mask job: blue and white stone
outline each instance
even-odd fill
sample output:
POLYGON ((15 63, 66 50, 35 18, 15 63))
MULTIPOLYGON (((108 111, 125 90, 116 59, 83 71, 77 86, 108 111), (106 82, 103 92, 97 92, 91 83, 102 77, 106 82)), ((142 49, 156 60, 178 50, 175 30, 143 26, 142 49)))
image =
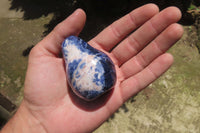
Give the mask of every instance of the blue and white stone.
POLYGON ((69 37, 65 39, 62 45, 63 59, 64 57, 66 68, 66 72, 68 80, 68 82, 72 89, 74 93, 84 100, 90 101, 95 99, 103 94, 108 91, 112 89, 115 84, 116 80, 116 73, 114 65, 111 59, 104 53, 92 47, 87 43, 81 39, 75 36, 69 36, 69 37))

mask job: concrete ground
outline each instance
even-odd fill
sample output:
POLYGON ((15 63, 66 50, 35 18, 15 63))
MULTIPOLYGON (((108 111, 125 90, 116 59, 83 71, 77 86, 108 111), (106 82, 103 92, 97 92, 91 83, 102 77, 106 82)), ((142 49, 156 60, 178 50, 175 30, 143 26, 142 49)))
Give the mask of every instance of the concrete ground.
POLYGON ((11 5, 9 0, 1 0, 0 3, 0 41, 0 77, 0 92, 11 100, 18 106, 22 97, 22 92, 25 73, 27 65, 27 61, 28 57, 24 57, 23 55, 23 51, 27 49, 29 47, 36 44, 38 42, 42 39, 42 37, 44 30, 45 30, 44 25, 50 21, 51 17, 41 17, 38 19, 31 20, 27 20, 25 21, 23 17, 23 12, 19 10, 18 11, 9 9, 11 5))
MULTIPOLYGON (((200 56, 196 47, 195 44, 198 40, 195 28, 192 26, 184 26, 185 32, 183 37, 169 52, 174 55, 175 62, 171 69, 158 80, 136 96, 131 99, 125 104, 107 121, 99 128, 94 132, 97 133, 148 133, 161 133, 165 132, 170 133, 199 133, 200 129, 199 125, 200 121, 200 70, 199 72, 200 64, 200 56)), ((51 23, 53 15, 49 13, 30 19, 25 19, 24 16, 25 12, 20 10, 22 8, 9 9, 13 6, 9 0, 1 0, 0 3, 0 93, 4 95, 16 105, 19 105, 23 96, 23 85, 28 57, 23 55, 24 51, 41 40, 47 28, 45 25, 51 23)))

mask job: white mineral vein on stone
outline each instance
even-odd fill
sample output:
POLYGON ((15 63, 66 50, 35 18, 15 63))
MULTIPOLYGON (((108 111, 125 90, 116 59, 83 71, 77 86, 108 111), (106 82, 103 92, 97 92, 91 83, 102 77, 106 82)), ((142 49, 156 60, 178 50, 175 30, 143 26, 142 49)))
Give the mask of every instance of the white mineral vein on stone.
POLYGON ((80 51, 74 44, 70 44, 74 42, 68 41, 66 39, 65 43, 69 43, 64 47, 64 51, 67 51, 67 57, 66 57, 69 63, 75 61, 73 60, 77 60, 81 59, 81 61, 79 64, 79 65, 75 71, 72 78, 72 84, 75 79, 76 83, 76 86, 82 89, 79 91, 86 91, 90 90, 101 91, 104 85, 103 84, 97 85, 93 82, 95 73, 96 74, 98 74, 98 78, 100 79, 100 78, 104 73, 104 71, 103 66, 100 66, 101 70, 100 71, 102 72, 95 72, 97 61, 98 63, 100 59, 96 58, 95 59, 95 55, 88 55, 88 53, 80 51), (82 63, 86 63, 88 65, 85 65, 81 70, 80 66, 82 63), (76 78, 76 73, 77 71, 80 75, 80 77, 78 78, 76 78))

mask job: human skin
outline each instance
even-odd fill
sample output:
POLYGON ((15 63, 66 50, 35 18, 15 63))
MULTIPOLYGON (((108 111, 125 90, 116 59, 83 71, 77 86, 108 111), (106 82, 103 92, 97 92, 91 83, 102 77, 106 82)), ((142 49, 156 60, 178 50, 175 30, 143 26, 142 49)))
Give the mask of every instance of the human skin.
POLYGON ((66 19, 55 27, 53 31, 34 47, 31 51, 29 56, 28 67, 25 80, 24 97, 22 103, 14 116, 4 127, 1 132, 4 133, 55 133, 79 133, 92 132, 97 128, 115 112, 123 103, 146 87, 166 71, 167 71, 173 62, 173 56, 165 52, 180 39, 183 33, 182 27, 176 23, 181 17, 181 13, 177 7, 170 7, 165 9, 160 12, 157 6, 153 4, 148 4, 134 10, 125 16, 113 23, 88 42, 92 46, 106 53, 112 60, 114 62, 117 74, 117 79, 116 84, 112 90, 94 101, 90 102, 87 102, 79 98, 73 93, 68 85, 63 58, 60 56, 61 49, 61 45, 65 38, 71 35, 78 35, 83 28, 86 20, 86 15, 83 10, 78 9, 66 19))

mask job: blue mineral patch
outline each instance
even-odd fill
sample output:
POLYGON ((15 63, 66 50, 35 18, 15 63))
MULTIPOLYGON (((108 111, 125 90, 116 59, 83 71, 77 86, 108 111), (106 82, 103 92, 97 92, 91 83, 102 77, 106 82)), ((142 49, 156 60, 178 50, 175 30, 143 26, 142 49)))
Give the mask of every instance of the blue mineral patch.
POLYGON ((70 77, 68 77, 70 81, 72 80, 73 76, 74 73, 78 66, 78 65, 81 61, 81 59, 77 60, 73 60, 73 61, 68 63, 68 65, 67 69, 68 75, 70 77))

